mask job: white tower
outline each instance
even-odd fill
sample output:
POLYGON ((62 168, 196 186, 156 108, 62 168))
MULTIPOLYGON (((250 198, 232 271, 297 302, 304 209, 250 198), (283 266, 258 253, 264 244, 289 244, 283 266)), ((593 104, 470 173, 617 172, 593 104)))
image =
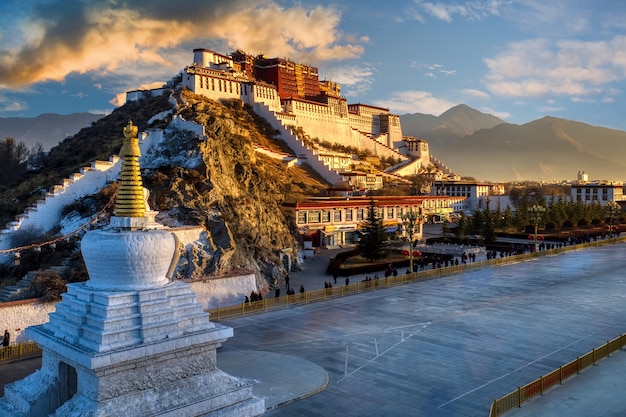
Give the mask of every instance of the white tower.
POLYGON ((153 220, 155 213, 147 210, 139 168, 139 150, 136 127, 131 123, 124 129, 123 164, 114 216, 108 229, 89 231, 82 240, 82 251, 90 278, 87 282, 68 284, 67 291, 46 324, 28 328, 25 333, 43 348, 42 369, 25 378, 5 387, 5 396, 0 403, 0 417, 71 416, 233 416, 257 416, 265 411, 264 400, 253 396, 251 385, 228 375, 218 369, 216 349, 233 334, 232 328, 211 322, 186 283, 169 281, 167 272, 178 259, 175 237, 153 220))

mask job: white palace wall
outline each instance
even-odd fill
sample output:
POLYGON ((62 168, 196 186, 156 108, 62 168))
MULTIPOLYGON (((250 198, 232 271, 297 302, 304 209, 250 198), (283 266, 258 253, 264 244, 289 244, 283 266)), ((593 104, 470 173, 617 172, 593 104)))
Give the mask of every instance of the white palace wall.
POLYGON ((272 126, 280 132, 280 136, 294 152, 299 160, 304 160, 308 164, 330 184, 335 184, 343 179, 336 171, 330 169, 324 164, 322 159, 300 141, 275 115, 267 106, 261 103, 254 104, 254 111, 269 122, 272 126))

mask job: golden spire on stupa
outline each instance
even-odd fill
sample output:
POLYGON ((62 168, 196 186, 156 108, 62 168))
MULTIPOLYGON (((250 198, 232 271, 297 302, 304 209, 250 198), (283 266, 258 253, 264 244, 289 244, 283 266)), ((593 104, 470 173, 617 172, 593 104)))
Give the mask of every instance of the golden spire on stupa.
POLYGON ((124 134, 123 144, 119 154, 122 159, 122 164, 120 176, 120 186, 117 195, 115 205, 115 215, 119 217, 144 217, 145 213, 144 193, 143 188, 139 162, 140 152, 138 137, 138 129, 130 120, 128 124, 123 130, 124 134))

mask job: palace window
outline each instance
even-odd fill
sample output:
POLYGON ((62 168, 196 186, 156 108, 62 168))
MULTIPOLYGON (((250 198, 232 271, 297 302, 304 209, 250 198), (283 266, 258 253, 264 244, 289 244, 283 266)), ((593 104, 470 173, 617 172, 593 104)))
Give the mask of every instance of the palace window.
POLYGON ((306 224, 307 220, 306 211, 299 211, 298 214, 298 218, 297 220, 298 224, 306 224))
POLYGON ((364 218, 364 209, 360 208, 358 209, 357 210, 357 221, 359 220, 363 220, 364 218))
POLYGON ((330 211, 326 210, 325 210, 323 211, 322 212, 322 222, 325 223, 330 223, 330 211))
POLYGON ((321 219, 321 212, 319 211, 309 211, 308 214, 308 222, 311 223, 320 223, 321 219))
POLYGON ((388 207, 387 210, 387 218, 389 219, 393 219, 394 217, 394 207, 388 207))
POLYGON ((346 221, 352 221, 353 219, 353 210, 351 209, 346 209, 346 215, 345 217, 346 221))
POLYGON ((341 210, 334 210, 334 217, 333 221, 336 222, 340 222, 342 221, 341 210))

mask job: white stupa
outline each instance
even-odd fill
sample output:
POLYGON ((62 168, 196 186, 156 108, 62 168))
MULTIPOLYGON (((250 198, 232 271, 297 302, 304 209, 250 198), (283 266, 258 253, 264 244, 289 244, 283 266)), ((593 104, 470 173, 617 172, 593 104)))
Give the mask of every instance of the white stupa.
POLYGON ((82 240, 82 252, 90 278, 84 283, 67 284, 67 291, 46 324, 28 328, 25 333, 43 348, 42 368, 25 379, 6 386, 4 398, 0 399, 0 416, 79 416, 84 417, 125 416, 257 416, 265 411, 264 400, 253 396, 251 385, 228 375, 218 369, 216 349, 227 339, 233 336, 232 328, 211 322, 187 283, 169 281, 168 273, 178 260, 175 236, 155 221, 145 202, 139 166, 139 150, 136 127, 130 122, 124 130, 125 139, 120 155, 123 159, 122 171, 114 215, 108 228, 88 232, 82 240))

